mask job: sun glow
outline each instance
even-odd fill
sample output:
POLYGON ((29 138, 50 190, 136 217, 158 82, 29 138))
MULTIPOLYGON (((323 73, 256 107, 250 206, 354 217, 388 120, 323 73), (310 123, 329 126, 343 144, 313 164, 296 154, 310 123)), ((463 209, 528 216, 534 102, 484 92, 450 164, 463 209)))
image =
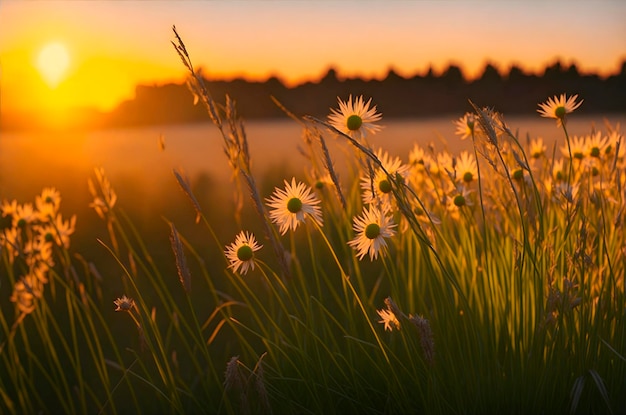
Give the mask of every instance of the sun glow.
POLYGON ((70 55, 65 45, 58 42, 53 42, 45 45, 37 55, 36 66, 43 79, 50 88, 56 88, 67 76, 70 65, 70 55))

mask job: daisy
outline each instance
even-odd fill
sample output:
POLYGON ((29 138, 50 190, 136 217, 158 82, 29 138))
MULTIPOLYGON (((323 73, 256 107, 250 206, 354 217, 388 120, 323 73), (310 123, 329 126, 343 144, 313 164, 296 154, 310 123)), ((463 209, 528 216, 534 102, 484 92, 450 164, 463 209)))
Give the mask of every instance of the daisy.
POLYGON ((586 145, 586 154, 594 158, 600 158, 604 156, 607 152, 609 145, 609 138, 606 136, 602 136, 601 132, 599 131, 593 135, 587 136, 586 145))
POLYGON ((394 313, 386 309, 378 310, 376 311, 382 319, 377 322, 384 324, 384 328, 386 332, 386 330, 393 331, 394 328, 398 330, 400 329, 400 323, 396 317, 394 313))
POLYGON ((410 172, 410 166, 404 165, 399 157, 391 157, 386 151, 379 149, 376 154, 384 169, 379 168, 375 170, 373 178, 368 175, 361 177, 361 188, 363 191, 363 202, 367 204, 372 203, 377 201, 390 208, 394 205, 394 200, 392 192, 392 186, 388 174, 392 177, 400 177, 405 181, 409 180, 410 172))
POLYGON ((475 158, 472 154, 467 151, 462 151, 459 156, 456 160, 455 170, 457 179, 463 182, 463 184, 468 185, 473 182, 477 180, 478 176, 477 164, 475 158))
POLYGON ((42 217, 42 220, 44 220, 54 216, 58 210, 61 200, 61 196, 59 191, 52 187, 48 187, 43 189, 41 195, 36 197, 35 204, 42 217))
POLYGON ((46 223, 39 228, 39 234, 43 237, 45 241, 52 242, 54 241, 57 245, 65 248, 69 248, 70 242, 70 235, 74 233, 76 221, 76 215, 73 215, 68 221, 63 221, 61 214, 58 214, 53 222, 46 223))
POLYGON ((254 256, 254 252, 260 250, 262 246, 258 244, 253 234, 241 231, 237 236, 234 243, 227 247, 225 252, 226 256, 230 262, 229 268, 232 268, 236 273, 241 266, 241 274, 246 274, 249 268, 254 270, 255 266, 254 256))
POLYGON ((583 100, 576 102, 578 95, 574 95, 568 98, 567 99, 566 94, 561 94, 560 97, 554 96, 553 98, 549 98, 547 102, 539 104, 540 109, 537 110, 542 117, 553 118, 557 119, 557 126, 560 126, 564 124, 566 114, 570 113, 577 109, 582 104, 583 100))
POLYGON ((474 135, 475 131, 476 122, 474 114, 468 112, 462 117, 458 119, 455 123, 457 127, 455 134, 460 136, 461 140, 465 140, 465 139, 474 135))
POLYGON ((33 223, 38 217, 31 203, 26 203, 23 205, 17 205, 16 209, 13 215, 13 227, 23 227, 27 224, 33 223))
POLYGON ((544 143, 542 137, 538 137, 536 138, 531 140, 529 148, 530 156, 535 159, 538 158, 542 157, 545 153, 547 149, 547 148, 544 143))
POLYGON ((316 222, 321 225, 323 221, 320 207, 317 205, 321 202, 312 193, 312 189, 303 183, 297 183, 293 177, 290 185, 285 179, 285 190, 276 188, 271 198, 266 199, 269 206, 273 209, 270 213, 270 217, 272 221, 280 226, 280 232, 282 236, 290 229, 295 231, 299 223, 304 221, 306 217, 310 217, 316 222))
POLYGON ((374 134, 380 130, 380 126, 373 124, 382 118, 381 114, 376 112, 376 106, 370 108, 371 98, 365 103, 362 96, 359 97, 353 101, 350 94, 348 101, 344 102, 338 97, 339 110, 332 108, 331 113, 328 117, 329 123, 338 130, 357 140, 364 138, 367 133, 374 134))
POLYGON ((569 142, 569 147, 567 143, 561 147, 561 152, 564 157, 570 158, 570 150, 571 152, 571 157, 574 159, 582 160, 586 153, 587 146, 585 142, 585 137, 572 136, 569 142))
POLYGON ((377 259, 379 252, 387 246, 385 239, 391 237, 396 233, 393 228, 397 226, 393 221, 392 217, 388 216, 376 207, 369 206, 366 211, 364 208, 362 215, 353 219, 353 228, 357 235, 354 239, 347 243, 357 250, 357 255, 361 261, 366 254, 369 254, 371 260, 377 259))
POLYGON ((133 307, 135 307, 135 303, 133 299, 129 298, 125 295, 124 294, 121 298, 117 298, 117 299, 113 301, 116 306, 115 312, 121 311, 125 311, 130 312, 133 307))

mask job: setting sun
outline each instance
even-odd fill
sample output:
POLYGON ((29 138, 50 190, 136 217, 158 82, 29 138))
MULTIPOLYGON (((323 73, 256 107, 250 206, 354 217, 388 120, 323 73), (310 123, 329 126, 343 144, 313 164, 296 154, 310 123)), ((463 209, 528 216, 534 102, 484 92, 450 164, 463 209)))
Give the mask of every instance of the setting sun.
POLYGON ((54 42, 46 45, 42 48, 37 57, 36 64, 37 68, 47 85, 53 88, 57 87, 62 80, 66 77, 70 64, 70 57, 67 49, 65 45, 58 42, 54 42))

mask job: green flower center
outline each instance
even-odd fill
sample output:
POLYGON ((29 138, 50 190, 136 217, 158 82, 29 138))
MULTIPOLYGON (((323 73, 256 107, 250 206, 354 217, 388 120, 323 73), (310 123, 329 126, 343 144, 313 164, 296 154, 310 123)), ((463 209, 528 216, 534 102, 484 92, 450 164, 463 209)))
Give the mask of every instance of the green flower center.
POLYGON ((374 239, 380 235, 380 227, 379 225, 375 223, 371 223, 366 227, 365 232, 365 236, 369 239, 374 239))
POLYGON ((17 227, 22 228, 26 226, 27 222, 24 218, 20 218, 17 223, 17 227))
POLYGON ((253 251, 251 247, 247 245, 243 245, 237 249, 237 258, 241 261, 248 261, 252 259, 253 255, 253 251))
POLYGON ((600 149, 597 147, 592 147, 590 153, 591 156, 596 158, 600 157, 600 149))
POLYGON ((465 197, 462 195, 457 195, 456 197, 455 195, 454 202, 453 200, 455 206, 460 207, 464 206, 466 203, 465 197))
POLYGON ((599 175, 600 172, 598 168, 596 167, 592 167, 592 168, 591 172, 594 177, 598 175, 599 175))
POLYGON ((463 176, 463 181, 467 182, 471 182, 473 179, 473 174, 470 172, 465 172, 463 176))
POLYGON ((562 119, 566 115, 566 111, 565 107, 561 106, 560 106, 556 108, 554 113, 556 117, 562 119))
POLYGON ((564 176, 562 172, 558 171, 560 172, 555 173, 557 174, 555 175, 557 180, 560 181, 564 180, 564 176))
POLYGON ((300 211, 301 211, 303 204, 302 206, 302 202, 299 198, 295 198, 295 197, 290 199, 287 203, 287 209, 292 213, 296 213, 300 211))
POLYGON ((388 180, 384 179, 379 182, 379 190, 384 193, 389 193, 392 189, 391 183, 388 180))
POLYGON ((324 187, 324 183, 321 181, 317 181, 315 184, 315 188, 320 189, 322 189, 324 187))
POLYGON ((513 179, 517 180, 521 180, 523 177, 523 171, 520 169, 518 169, 513 172, 513 179))
POLYGON ((573 157, 577 159, 583 159, 584 155, 581 151, 576 151, 578 152, 574 152, 573 157))
POLYGON ((51 232, 47 232, 44 236, 44 240, 47 242, 53 242, 54 240, 54 236, 51 232))
POLYGON ((51 196, 47 196, 45 200, 45 203, 49 204, 53 204, 54 201, 52 197, 51 196))
POLYGON ((347 118, 347 128, 352 131, 358 130, 361 126, 363 122, 362 118, 360 116, 356 115, 352 115, 347 118))

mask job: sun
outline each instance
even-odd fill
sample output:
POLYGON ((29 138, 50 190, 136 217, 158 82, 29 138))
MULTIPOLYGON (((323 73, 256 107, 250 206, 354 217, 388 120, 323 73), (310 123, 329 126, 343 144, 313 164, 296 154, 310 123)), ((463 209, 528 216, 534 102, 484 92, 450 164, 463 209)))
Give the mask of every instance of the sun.
POLYGON ((49 87, 54 88, 58 86, 65 78, 70 65, 70 56, 67 48, 63 43, 57 42, 53 42, 47 44, 42 48, 37 56, 36 62, 36 66, 43 79, 49 87))

